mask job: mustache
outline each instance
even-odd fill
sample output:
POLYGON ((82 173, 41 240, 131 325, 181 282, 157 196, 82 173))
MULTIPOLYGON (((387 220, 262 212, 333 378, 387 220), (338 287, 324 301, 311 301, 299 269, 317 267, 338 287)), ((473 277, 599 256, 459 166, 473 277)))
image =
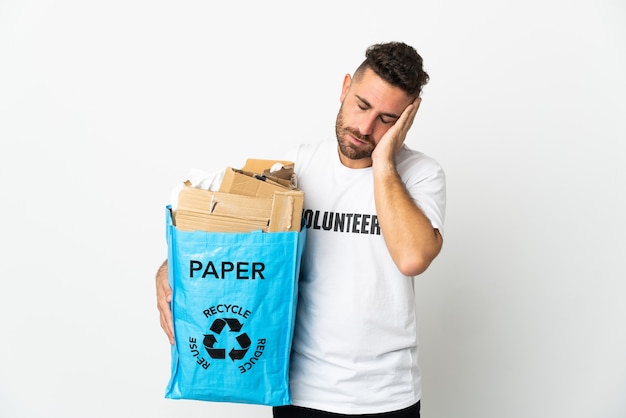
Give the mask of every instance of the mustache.
POLYGON ((370 135, 363 135, 357 130, 352 128, 346 127, 343 129, 352 136, 353 136, 359 140, 366 143, 373 144, 373 140, 372 142, 370 135))

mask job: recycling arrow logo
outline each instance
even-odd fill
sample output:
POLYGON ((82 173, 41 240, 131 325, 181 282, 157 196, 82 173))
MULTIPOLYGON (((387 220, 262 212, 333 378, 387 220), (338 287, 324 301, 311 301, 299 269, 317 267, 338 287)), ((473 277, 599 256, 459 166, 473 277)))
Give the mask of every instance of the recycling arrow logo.
MULTIPOLYGON (((219 348, 219 341, 215 334, 219 336, 228 324, 229 332, 238 333, 244 325, 235 318, 219 318, 214 320, 210 328, 213 334, 204 334, 203 344, 209 356, 214 359, 226 359, 226 348, 219 348)), ((240 348, 232 348, 228 354, 232 361, 243 359, 251 345, 251 340, 245 332, 239 335, 235 338, 240 348)))

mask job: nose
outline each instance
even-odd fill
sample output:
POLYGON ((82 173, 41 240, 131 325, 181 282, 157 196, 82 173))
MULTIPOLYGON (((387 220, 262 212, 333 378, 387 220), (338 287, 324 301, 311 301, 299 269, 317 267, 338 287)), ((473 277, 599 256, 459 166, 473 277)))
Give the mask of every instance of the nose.
POLYGON ((360 121, 358 126, 359 132, 363 135, 372 135, 375 129, 376 123, 376 116, 372 114, 368 113, 368 114, 364 115, 360 121))

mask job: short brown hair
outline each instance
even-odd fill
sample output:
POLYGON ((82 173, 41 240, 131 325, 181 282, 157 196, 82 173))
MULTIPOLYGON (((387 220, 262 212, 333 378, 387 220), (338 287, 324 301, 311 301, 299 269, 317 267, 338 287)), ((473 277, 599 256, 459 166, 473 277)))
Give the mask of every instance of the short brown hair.
POLYGON ((400 88, 408 94, 417 97, 421 94, 423 86, 427 84, 430 78, 423 68, 423 59, 413 47, 401 42, 390 42, 375 44, 368 47, 365 54, 366 58, 360 65, 355 72, 354 77, 358 79, 365 69, 370 68, 381 78, 392 85, 400 88))

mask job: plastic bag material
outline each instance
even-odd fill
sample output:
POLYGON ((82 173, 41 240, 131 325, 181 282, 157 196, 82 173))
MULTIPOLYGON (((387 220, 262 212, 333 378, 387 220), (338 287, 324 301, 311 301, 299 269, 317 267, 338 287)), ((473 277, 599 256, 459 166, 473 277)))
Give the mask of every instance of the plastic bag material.
POLYGON ((221 233, 197 231, 192 232, 177 230, 172 221, 171 206, 166 207, 169 281, 173 291, 171 304, 175 337, 171 350, 171 375, 166 390, 165 398, 256 404, 275 406, 291 404, 289 385, 289 362, 297 300, 297 286, 301 258, 305 243, 306 227, 299 232, 277 232, 221 233))

